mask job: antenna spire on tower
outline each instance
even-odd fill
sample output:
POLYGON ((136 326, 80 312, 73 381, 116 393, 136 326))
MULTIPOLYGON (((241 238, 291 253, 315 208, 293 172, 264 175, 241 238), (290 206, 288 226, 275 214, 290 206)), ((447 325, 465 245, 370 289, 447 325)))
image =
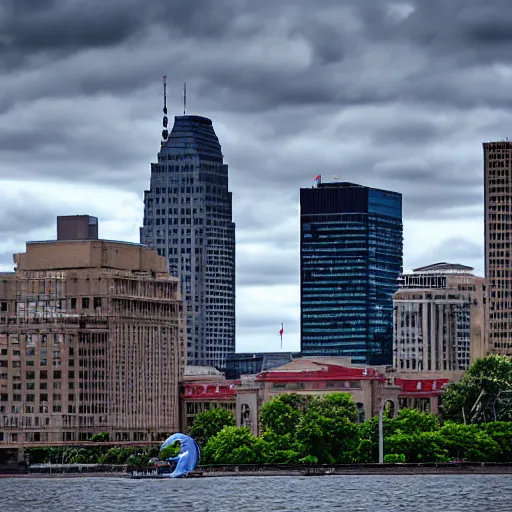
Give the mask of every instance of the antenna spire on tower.
POLYGON ((168 125, 167 108, 166 102, 167 94, 166 96, 167 80, 167 75, 163 75, 163 90, 164 102, 163 111, 164 115, 163 118, 162 143, 163 144, 167 141, 168 137, 169 134, 167 129, 168 125))
POLYGON ((184 109, 183 114, 186 115, 186 100, 187 102, 186 93, 186 81, 184 84, 184 94, 183 98, 184 104, 184 109))

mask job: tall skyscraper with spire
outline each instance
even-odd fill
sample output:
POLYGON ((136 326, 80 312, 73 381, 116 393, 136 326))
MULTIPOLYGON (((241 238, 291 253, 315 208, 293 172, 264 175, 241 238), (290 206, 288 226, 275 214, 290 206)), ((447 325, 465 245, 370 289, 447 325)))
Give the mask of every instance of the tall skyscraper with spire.
POLYGON ((186 315, 187 341, 187 364, 213 366, 223 369, 227 355, 235 351, 235 225, 232 220, 232 194, 228 188, 228 165, 224 163, 221 147, 210 119, 200 116, 190 115, 176 116, 170 134, 167 130, 166 81, 164 76, 164 115, 161 147, 156 162, 151 164, 150 188, 144 192, 144 221, 141 230, 141 243, 154 248, 169 261, 169 272, 180 279, 186 315))

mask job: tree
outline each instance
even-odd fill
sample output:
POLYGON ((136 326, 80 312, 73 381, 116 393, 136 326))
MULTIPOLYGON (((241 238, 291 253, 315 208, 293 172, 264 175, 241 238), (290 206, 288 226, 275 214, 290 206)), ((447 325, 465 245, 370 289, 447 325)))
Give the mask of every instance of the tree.
POLYGON ((500 448, 500 452, 496 457, 496 462, 512 462, 512 422, 490 422, 488 423, 484 423, 480 425, 480 429, 488 435, 491 439, 497 443, 500 448))
POLYGON ((261 424, 263 432, 273 432, 279 436, 288 435, 292 435, 295 431, 301 419, 301 414, 300 410, 292 405, 293 401, 289 399, 290 395, 281 395, 262 405, 259 414, 261 424))
POLYGON ((440 430, 441 438, 440 436, 441 447, 445 449, 449 458, 456 460, 481 461, 494 461, 500 458, 501 450, 497 442, 477 425, 465 425, 448 422, 440 430))
POLYGON ((310 455, 315 456, 319 463, 351 463, 355 461, 357 457, 357 449, 359 442, 359 433, 357 425, 353 423, 346 417, 341 414, 329 417, 323 416, 314 410, 308 410, 304 416, 297 430, 296 436, 302 457, 310 455))
POLYGON ((235 426, 235 416, 230 412, 221 408, 214 408, 207 411, 200 413, 195 417, 193 425, 190 431, 190 436, 202 447, 206 445, 209 439, 215 436, 226 426, 235 426))
POLYGON ((256 450, 256 439, 248 427, 244 427, 226 426, 215 436, 209 439, 202 451, 202 459, 205 464, 249 464, 258 462, 258 458, 256 450))
POLYGON ((428 413, 423 413, 414 409, 400 409, 395 419, 390 420, 390 429, 395 432, 401 432, 407 434, 419 434, 425 432, 429 432, 438 431, 440 428, 439 420, 434 414, 428 413))
POLYGON ((472 365, 459 382, 449 384, 442 399, 442 412, 443 418, 463 423, 478 423, 492 421, 512 421, 512 362, 508 357, 497 355, 491 355, 477 361, 472 365))
POLYGON ((300 458, 300 452, 299 445, 291 434, 282 435, 278 435, 271 431, 267 431, 256 439, 255 448, 258 462, 265 464, 277 464, 298 463, 300 458))
POLYGON ((320 397, 314 397, 307 409, 307 411, 315 411, 324 417, 337 418, 343 417, 347 419, 351 422, 355 422, 357 419, 357 408, 350 394, 346 393, 333 393, 320 397))

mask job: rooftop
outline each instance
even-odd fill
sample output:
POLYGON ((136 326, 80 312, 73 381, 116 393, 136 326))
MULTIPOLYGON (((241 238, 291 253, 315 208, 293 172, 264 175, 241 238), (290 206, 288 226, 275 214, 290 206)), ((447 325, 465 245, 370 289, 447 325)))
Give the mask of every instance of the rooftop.
POLYGON ((473 267, 468 266, 460 264, 443 262, 437 263, 413 269, 413 273, 459 273, 472 274, 473 270, 473 267))

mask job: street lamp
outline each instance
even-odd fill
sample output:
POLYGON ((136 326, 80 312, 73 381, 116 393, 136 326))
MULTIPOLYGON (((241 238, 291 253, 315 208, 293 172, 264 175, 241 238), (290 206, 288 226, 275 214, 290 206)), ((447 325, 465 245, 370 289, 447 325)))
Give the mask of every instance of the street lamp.
POLYGON ((380 396, 379 411, 378 425, 379 445, 379 464, 383 464, 384 460, 383 451, 383 412, 384 404, 382 398, 380 396))

